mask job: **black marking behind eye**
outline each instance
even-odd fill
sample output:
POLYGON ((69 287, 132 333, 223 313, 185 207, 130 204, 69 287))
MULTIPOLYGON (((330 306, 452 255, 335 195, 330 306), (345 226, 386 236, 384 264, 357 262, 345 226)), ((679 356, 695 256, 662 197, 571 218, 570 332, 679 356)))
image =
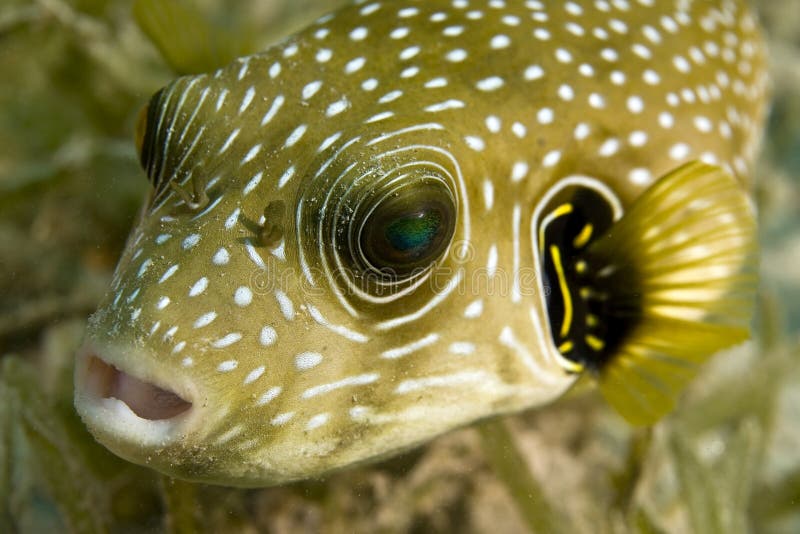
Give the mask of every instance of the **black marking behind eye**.
POLYGON ((614 223, 614 211, 607 199, 598 192, 587 187, 573 186, 560 191, 545 208, 538 231, 540 257, 542 264, 543 284, 550 289, 546 297, 546 304, 552 338, 557 349, 564 357, 594 371, 600 370, 614 354, 638 319, 638 302, 621 302, 614 297, 620 284, 635 284, 636 280, 621 280, 609 275, 613 272, 613 258, 600 257, 592 253, 592 243, 610 231, 614 223))

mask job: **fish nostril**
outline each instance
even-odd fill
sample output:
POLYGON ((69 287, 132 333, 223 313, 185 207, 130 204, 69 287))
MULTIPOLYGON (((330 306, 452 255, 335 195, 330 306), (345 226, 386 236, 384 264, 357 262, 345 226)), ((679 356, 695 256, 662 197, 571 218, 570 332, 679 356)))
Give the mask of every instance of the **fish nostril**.
POLYGON ((185 412, 191 408, 192 404, 176 394, 153 384, 139 379, 109 364, 97 356, 89 354, 84 384, 89 393, 100 398, 114 398, 125 403, 139 418, 151 420, 164 420, 173 418, 185 412))

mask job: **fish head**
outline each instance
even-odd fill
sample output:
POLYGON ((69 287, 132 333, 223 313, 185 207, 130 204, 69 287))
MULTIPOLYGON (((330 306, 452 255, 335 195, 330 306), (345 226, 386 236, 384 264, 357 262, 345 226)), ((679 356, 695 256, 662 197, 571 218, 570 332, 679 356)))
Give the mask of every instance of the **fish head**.
POLYGON ((487 190, 468 176, 487 172, 481 157, 457 157, 458 125, 431 121, 429 112, 409 110, 388 126, 369 128, 376 112, 315 81, 260 82, 256 86, 242 69, 269 69, 277 60, 258 56, 209 75, 183 77, 155 94, 141 116, 138 137, 142 165, 154 187, 114 274, 111 290, 92 317, 76 371, 76 408, 100 442, 121 456, 183 478, 238 485, 262 485, 302 478, 406 449, 444 431, 482 417, 551 400, 575 379, 551 350, 539 359, 541 341, 530 319, 539 320, 535 301, 521 314, 511 306, 520 298, 539 298, 536 272, 511 274, 512 247, 497 249, 495 232, 510 231, 492 221, 475 219, 470 206, 485 203, 487 190), (485 322, 502 317, 503 328, 485 322), (325 107, 311 106, 312 98, 326 102, 325 107), (491 249, 489 260, 475 251, 491 249), (509 260, 507 270, 497 254, 509 260))

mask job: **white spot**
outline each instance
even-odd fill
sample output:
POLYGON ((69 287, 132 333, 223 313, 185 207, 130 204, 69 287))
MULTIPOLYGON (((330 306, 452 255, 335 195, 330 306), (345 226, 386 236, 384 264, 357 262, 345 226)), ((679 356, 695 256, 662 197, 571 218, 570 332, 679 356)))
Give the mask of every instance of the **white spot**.
POLYGON ((609 138, 602 144, 598 150, 598 154, 602 157, 609 157, 615 155, 618 151, 620 147, 620 143, 618 139, 614 138, 609 138))
POLYGON ((570 85, 566 84, 562 84, 558 90, 558 94, 561 99, 565 101, 569 101, 573 100, 574 96, 574 90, 570 85))
POLYGON ((247 195, 255 189, 262 179, 263 175, 263 172, 258 172, 245 186, 242 192, 242 195, 245 196, 247 195))
POLYGON ((249 305, 252 301, 253 296, 252 292, 249 288, 244 286, 239 286, 235 291, 234 296, 234 300, 237 305, 241 307, 245 307, 249 305))
POLYGON ((472 319, 480 317, 483 312, 483 302, 481 299, 477 299, 470 303, 465 309, 463 313, 464 317, 472 319))
POLYGON ((265 371, 265 366, 262 365, 250 371, 244 380, 243 384, 249 384, 253 382, 263 375, 265 371))
POLYGON ((622 85, 626 82, 626 77, 624 73, 620 71, 616 70, 611 72, 610 77, 613 84, 618 85, 622 85))
POLYGON ((579 123, 576 127, 573 134, 576 140, 580 141, 585 139, 589 136, 590 132, 590 128, 588 124, 584 123, 579 123))
POLYGON ((467 58, 468 55, 466 51, 462 49, 456 49, 447 53, 445 56, 446 59, 451 62, 460 62, 467 58))
POLYGON ((277 186, 279 190, 280 189, 285 186, 288 182, 293 176, 295 172, 295 167, 292 165, 285 171, 279 179, 277 186))
POLYGON ((217 368, 217 371, 222 372, 229 372, 237 368, 239 362, 235 360, 228 360, 220 363, 217 368))
POLYGON ((268 390, 260 397, 256 403, 259 406, 267 404, 276 398, 281 392, 282 388, 278 386, 274 386, 268 390))
POLYGON ((589 97, 589 102, 590 106, 596 109, 601 109, 605 107, 605 101, 604 97, 597 93, 592 93, 589 97))
POLYGON ((594 76, 595 72, 593 67, 586 63, 582 63, 578 68, 580 74, 586 77, 590 77, 594 76))
POLYGON ((398 17, 403 18, 409 18, 417 15, 419 12, 418 8, 414 7, 409 7, 398 10, 398 17))
POLYGON ((469 355, 474 353, 476 349, 475 344, 468 342, 455 342, 450 345, 448 349, 451 354, 460 355, 469 355))
POLYGON ((533 34, 536 39, 543 41, 548 41, 551 37, 551 35, 549 31, 544 28, 538 28, 534 30, 533 34))
POLYGON ((236 332, 232 332, 227 334, 221 338, 216 340, 212 342, 212 346, 216 348, 225 348, 232 345, 241 340, 243 334, 236 332))
MULTIPOLYGON (((322 152, 326 150, 332 146, 341 136, 341 132, 336 132, 325 139, 320 145, 317 152, 322 152)), ((279 181, 279 188, 281 187, 279 181)))
POLYGON ((355 40, 353 41, 358 41, 362 40, 366 38, 368 34, 367 28, 363 27, 358 27, 351 31, 349 35, 350 39, 355 40))
POLYGON ((707 117, 703 116, 698 116, 694 118, 694 124, 697 129, 701 132, 707 133, 713 131, 713 125, 711 121, 707 117))
POLYGON ((465 136, 464 140, 468 146, 472 149, 476 151, 480 151, 484 150, 485 146, 485 142, 480 137, 474 136, 465 136))
POLYGON ((652 85, 656 85, 660 84, 661 80, 660 76, 652 69, 648 69, 643 72, 643 79, 647 84, 652 85))
POLYGON ((322 85, 321 81, 317 80, 309 83, 303 87, 302 92, 302 97, 305 101, 312 97, 318 92, 322 85))
POLYGON ((245 156, 242 160, 241 164, 245 164, 253 160, 257 156, 261 149, 262 145, 259 144, 252 147, 245 156))
POLYGON ((297 369, 302 370, 306 370, 315 367, 321 363, 323 359, 322 355, 316 352, 303 352, 295 356, 295 365, 297 369))
POLYGON ((605 60, 609 62, 616 62, 619 57, 618 53, 615 49, 609 48, 605 48, 601 50, 601 57, 605 60))
POLYGON ((360 375, 348 377, 335 382, 320 385, 309 388, 302 393, 301 397, 307 399, 345 387, 352 386, 365 385, 376 382, 379 377, 379 373, 369 373, 360 375))
POLYGON ((673 115, 668 112, 661 112, 658 118, 659 124, 662 128, 667 129, 672 128, 674 124, 674 119, 673 115))
POLYGON ((212 262, 216 265, 225 265, 229 262, 230 256, 229 252, 223 247, 216 251, 212 258, 212 262))
POLYGON ((279 62, 275 62, 270 68, 269 70, 269 74, 270 78, 274 79, 280 74, 281 70, 281 65, 279 62))
POLYGON ((465 107, 464 102, 454 99, 450 99, 443 102, 431 105, 426 107, 425 110, 427 112, 437 112, 454 109, 460 109, 465 107))
POLYGON ((347 109, 350 105, 349 101, 345 96, 339 100, 334 102, 329 105, 326 111, 326 116, 331 117, 336 115, 342 112, 347 109))
POLYGON ((159 234, 155 239, 155 243, 158 245, 164 244, 167 241, 172 237, 170 234, 159 234))
POLYGON ((237 128, 231 133, 223 144, 217 154, 220 155, 227 151, 240 132, 240 129, 237 128))
POLYGON ((447 86, 447 79, 443 77, 438 77, 433 79, 432 79, 425 83, 424 88, 439 88, 447 86))
POLYGON ((669 154, 672 159, 677 160, 681 160, 687 157, 690 153, 690 148, 687 144, 683 143, 679 143, 674 145, 670 149, 669 154))
POLYGON ((483 181, 483 193, 485 206, 487 210, 491 210, 493 205, 494 193, 493 183, 488 178, 483 181))
POLYGON ((260 333, 259 340, 262 346, 270 346, 274 344, 277 340, 277 333, 275 329, 268 325, 262 328, 260 333))
POLYGON ((363 57, 357 57, 348 62, 345 66, 345 71, 348 75, 356 72, 362 68, 366 64, 366 59, 363 57))
POLYGON ((561 152, 558 150, 554 150, 547 153, 544 157, 542 163, 543 167, 552 167, 558 164, 560 160, 561 156, 561 152))
POLYGON ((209 325, 216 319, 217 315, 215 311, 210 311, 198 317, 193 324, 193 328, 197 329, 202 328, 209 325))
POLYGON ((493 133, 498 133, 501 128, 501 121, 497 116, 491 115, 486 118, 485 123, 488 130, 493 133))
POLYGON ((689 62, 683 56, 677 55, 673 59, 673 63, 677 70, 683 73, 687 73, 691 70, 691 66, 689 62))
POLYGON ((492 76, 479 81, 476 85, 477 88, 482 91, 492 91, 496 90, 500 88, 504 85, 504 80, 497 76, 492 76))
POLYGON ((490 47, 493 49, 500 49, 507 48, 511 43, 511 39, 506 35, 501 34, 493 37, 490 41, 490 47))
POLYGON ((287 320, 293 320, 295 312, 294 311, 294 305, 290 298, 283 291, 279 290, 275 290, 274 294, 283 315, 287 320))
POLYGON ((415 341, 399 347, 397 347, 384 351, 380 354, 381 358, 390 359, 396 359, 406 356, 431 345, 432 345, 438 341, 440 336, 436 333, 431 333, 424 337, 415 341))
POLYGON ((537 113, 537 120, 542 124, 549 124, 553 122, 554 118, 554 111, 550 108, 541 108, 537 113))
POLYGON ((454 373, 449 375, 429 376, 423 378, 403 380, 395 389, 395 393, 400 394, 409 393, 433 387, 463 386, 469 384, 485 384, 490 381, 490 375, 482 371, 465 371, 458 373, 454 373))
POLYGON ((400 52, 399 57, 400 60, 407 60, 412 58, 416 56, 420 51, 422 49, 418 46, 412 46, 407 48, 406 48, 400 52))
POLYGON ((174 275, 177 270, 178 270, 179 266, 180 265, 176 264, 168 268, 164 273, 161 278, 160 278, 158 283, 160 284, 164 282, 174 275))
POLYGON ((403 91, 399 90, 394 90, 381 97, 378 101, 380 103, 387 103, 395 100, 403 95, 403 91))
POLYGON ((487 262, 487 274, 490 278, 494 277, 497 272, 498 262, 498 252, 496 244, 492 244, 489 249, 488 253, 487 262))
POLYGON ((401 39, 405 37, 409 34, 409 28, 405 27, 400 27, 395 29, 390 33, 390 37, 393 39, 401 39))
POLYGON ((645 185, 649 184, 652 180, 652 174, 648 169, 644 168, 635 168, 630 171, 629 176, 629 180, 633 183, 637 185, 645 185))
POLYGON ((162 310, 168 306, 171 301, 169 297, 165 296, 162 296, 157 303, 156 307, 157 309, 162 310))
POLYGON ((274 416, 270 422, 272 426, 280 426, 290 421, 294 416, 296 412, 285 412, 274 416))
POLYGON ((277 113, 283 104, 285 99, 282 95, 278 95, 273 101, 270 107, 263 117, 261 122, 261 126, 268 124, 274 117, 277 113))
POLYGON ((568 63, 572 62, 573 58, 571 53, 567 50, 563 48, 558 48, 555 52, 555 56, 558 61, 562 63, 568 63))
POLYGON ((524 73, 524 79, 531 81, 536 80, 542 78, 544 75, 544 70, 538 65, 532 65, 527 67, 524 73))
POLYGON ((519 161, 514 163, 511 173, 511 178, 512 182, 518 182, 522 180, 528 174, 529 168, 528 163, 523 161, 519 161))
POLYGON ((194 363, 192 358, 190 357, 184 357, 181 362, 182 367, 191 367, 194 363))
POLYGON ((527 129, 524 125, 519 122, 514 122, 511 128, 512 132, 516 137, 520 138, 524 138, 527 133, 527 129))
POLYGON ((632 95, 627 100, 627 108, 631 113, 638 114, 642 112, 644 108, 644 103, 641 97, 636 95, 632 95))
POLYGON ((208 278, 202 277, 193 284, 189 291, 189 296, 192 297, 198 296, 204 292, 208 286, 208 278))
POLYGON ((459 26, 451 26, 447 27, 442 31, 443 35, 450 37, 460 35, 464 30, 463 26, 457 25, 459 26))
POLYGON ((631 146, 639 147, 643 146, 647 143, 648 135, 643 131, 635 131, 630 134, 628 141, 631 146))
POLYGON ((246 92, 239 109, 239 113, 244 112, 251 103, 255 95, 255 87, 249 87, 246 92))
POLYGON ((327 413, 322 413, 315 415, 309 419, 304 429, 308 431, 321 427, 329 421, 330 415, 327 413))
POLYGON ((318 51, 316 55, 316 61, 320 63, 324 63, 330 60, 333 54, 331 50, 323 48, 318 51))
POLYGON ((285 143, 285 145, 287 148, 292 146, 297 143, 307 130, 307 125, 303 124, 299 126, 290 134, 285 143))

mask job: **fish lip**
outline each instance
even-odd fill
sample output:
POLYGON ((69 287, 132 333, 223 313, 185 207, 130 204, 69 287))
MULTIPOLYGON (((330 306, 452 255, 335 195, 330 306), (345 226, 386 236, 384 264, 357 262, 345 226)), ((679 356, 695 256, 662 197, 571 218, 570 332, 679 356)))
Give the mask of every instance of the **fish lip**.
POLYGON ((179 379, 169 385, 143 368, 135 370, 120 361, 122 353, 105 347, 102 351, 93 341, 87 341, 76 353, 74 381, 75 386, 74 399, 76 410, 92 433, 103 444, 117 454, 129 460, 140 463, 143 452, 149 449, 164 447, 184 440, 200 416, 198 405, 199 394, 193 384, 179 379), (90 367, 95 359, 118 372, 175 395, 190 406, 169 418, 152 419, 138 415, 125 401, 103 394, 90 375, 90 367))

